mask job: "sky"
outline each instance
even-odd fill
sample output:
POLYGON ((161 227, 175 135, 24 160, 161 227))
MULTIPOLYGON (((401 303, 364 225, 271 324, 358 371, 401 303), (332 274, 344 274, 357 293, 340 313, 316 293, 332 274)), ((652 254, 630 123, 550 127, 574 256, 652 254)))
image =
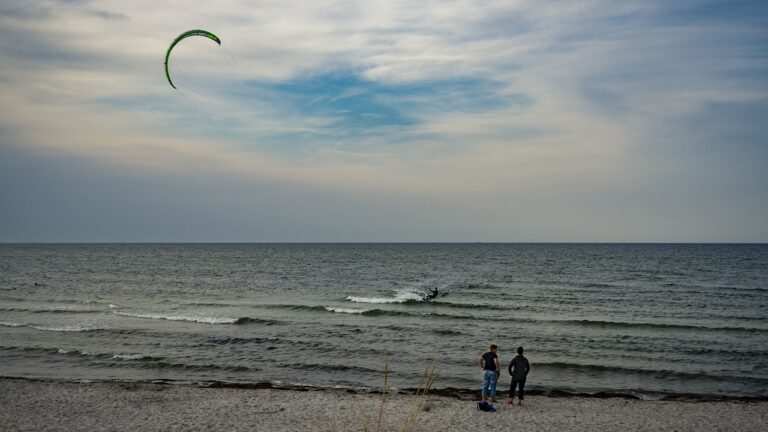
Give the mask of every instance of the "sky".
POLYGON ((0 242, 768 242, 768 1, 382 1, 173 1, 3 0, 0 4, 0 242), (168 68, 177 90, 167 82, 163 64, 168 46, 180 33, 192 29, 206 29, 221 38, 221 46, 203 36, 184 39, 173 49, 168 68))

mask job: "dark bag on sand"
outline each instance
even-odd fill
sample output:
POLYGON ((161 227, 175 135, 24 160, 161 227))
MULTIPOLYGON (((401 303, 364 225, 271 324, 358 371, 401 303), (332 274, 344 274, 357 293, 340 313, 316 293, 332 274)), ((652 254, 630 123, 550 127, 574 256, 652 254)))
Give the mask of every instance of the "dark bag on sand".
POLYGON ((495 412, 496 410, 494 406, 492 404, 485 401, 480 401, 482 402, 478 402, 477 407, 478 410, 482 411, 495 412))

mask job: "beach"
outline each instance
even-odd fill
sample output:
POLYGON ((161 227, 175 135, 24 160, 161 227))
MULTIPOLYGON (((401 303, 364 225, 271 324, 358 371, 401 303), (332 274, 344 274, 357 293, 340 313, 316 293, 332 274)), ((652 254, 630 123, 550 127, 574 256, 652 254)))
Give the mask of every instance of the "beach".
MULTIPOLYGON (((220 388, 135 382, 85 382, 0 378, 0 429, 4 431, 82 430, 97 431, 138 430, 159 430, 298 431, 361 431, 368 420, 375 429, 381 395, 376 393, 343 389, 315 388, 220 388)), ((768 401, 718 400, 697 399, 665 401, 648 401, 619 398, 529 396, 522 407, 498 404, 498 412, 477 412, 476 402, 466 395, 430 395, 414 426, 415 431, 471 430, 530 431, 588 430, 595 431, 635 430, 762 431, 768 422, 768 401)), ((390 394, 386 400, 381 430, 401 430, 409 411, 419 400, 412 394, 390 394)))

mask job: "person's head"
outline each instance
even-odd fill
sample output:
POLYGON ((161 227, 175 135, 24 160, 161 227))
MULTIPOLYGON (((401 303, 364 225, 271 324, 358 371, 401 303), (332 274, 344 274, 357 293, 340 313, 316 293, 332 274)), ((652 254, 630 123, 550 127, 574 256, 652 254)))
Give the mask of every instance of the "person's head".
POLYGON ((494 352, 497 350, 497 345, 493 344, 490 345, 490 350, 494 352))
POLYGON ((520 355, 522 355, 524 351, 523 347, 521 346, 517 348, 517 353, 520 355))

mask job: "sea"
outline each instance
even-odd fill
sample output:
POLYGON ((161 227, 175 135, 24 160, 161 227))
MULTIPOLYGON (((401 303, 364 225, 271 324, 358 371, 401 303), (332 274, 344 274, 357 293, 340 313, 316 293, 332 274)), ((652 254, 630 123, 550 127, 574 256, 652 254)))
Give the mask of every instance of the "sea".
POLYGON ((376 389, 383 385, 385 364, 390 387, 415 388, 433 361, 439 372, 433 388, 479 390, 482 381, 478 357, 496 343, 503 371, 498 389, 508 389, 507 365, 521 346, 531 364, 526 389, 578 393, 621 393, 649 399, 681 394, 748 397, 768 397, 768 244, 382 244, 0 244, 0 376, 72 380, 156 381, 197 384, 255 384, 376 389), (423 297, 430 288, 439 288, 439 297, 427 301, 423 297))

